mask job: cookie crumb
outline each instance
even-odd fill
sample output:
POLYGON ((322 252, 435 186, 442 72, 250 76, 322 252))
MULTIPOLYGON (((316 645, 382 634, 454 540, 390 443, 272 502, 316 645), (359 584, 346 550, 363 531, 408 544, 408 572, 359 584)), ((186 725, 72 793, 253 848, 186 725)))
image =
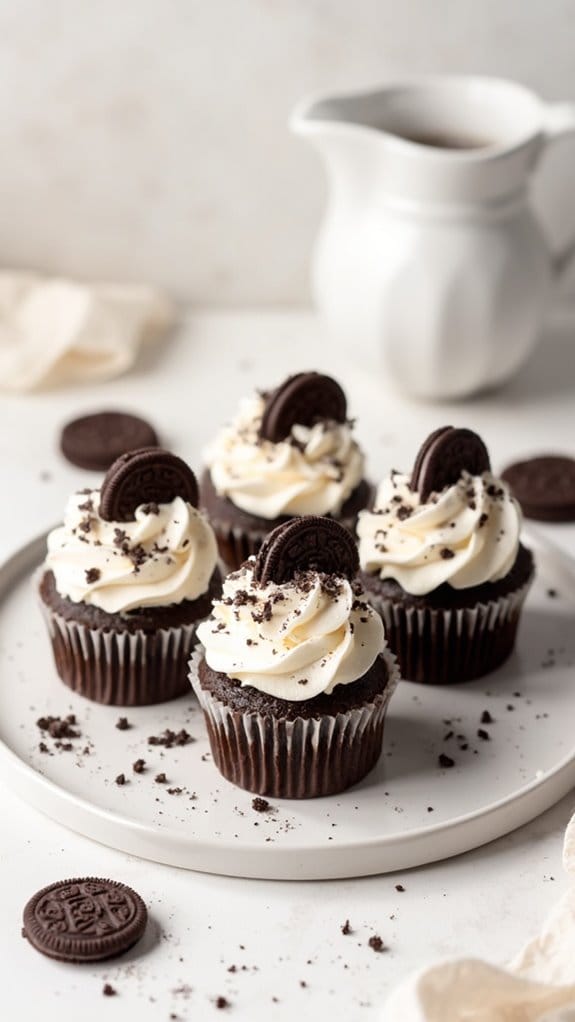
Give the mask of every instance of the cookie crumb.
POLYGON ((117 721, 115 726, 118 730, 123 731, 128 730, 131 726, 131 725, 126 717, 119 717, 117 721))
POLYGON ((270 807, 270 803, 265 799, 261 797, 257 796, 252 801, 252 807, 255 811, 259 813, 263 813, 269 811, 270 807))
POLYGON ((489 741, 490 737, 489 733, 485 730, 480 728, 479 730, 478 728, 477 734, 478 738, 479 738, 484 741, 489 741))
POLYGON ((105 983, 102 989, 102 994, 108 997, 118 995, 116 990, 110 983, 105 983))
POLYGON ((124 773, 121 773, 115 777, 115 782, 118 786, 122 786, 126 784, 126 778, 124 773))
POLYGON ((142 774, 145 770, 145 760, 139 757, 132 765, 133 772, 137 774, 142 774))
POLYGON ((215 1003, 216 1008, 221 1010, 229 1008, 231 1005, 229 1001, 228 1001, 226 997, 220 995, 216 998, 215 1003))
POLYGON ((455 766, 455 762, 452 758, 448 756, 443 753, 441 753, 438 758, 438 763, 441 768, 451 768, 455 766))
POLYGON ((395 886, 395 890, 398 892, 402 893, 405 892, 405 887, 401 884, 396 884, 395 886))
POLYGON ((154 736, 149 736, 147 740, 149 745, 157 746, 161 746, 169 749, 175 746, 184 746, 196 740, 183 728, 178 732, 168 728, 160 735, 154 736))
POLYGON ((386 946, 382 939, 379 935, 374 935, 368 939, 368 946, 376 952, 381 953, 387 950, 386 946))
POLYGON ((156 775, 154 779, 155 783, 162 784, 166 783, 167 780, 165 772, 161 772, 156 775))
POLYGON ((352 933, 353 932, 350 923, 349 919, 346 919, 344 923, 341 927, 341 933, 344 935, 348 935, 352 933))
POLYGON ((481 715, 480 722, 484 724, 490 724, 494 722, 494 720, 492 716, 488 710, 484 710, 481 715))

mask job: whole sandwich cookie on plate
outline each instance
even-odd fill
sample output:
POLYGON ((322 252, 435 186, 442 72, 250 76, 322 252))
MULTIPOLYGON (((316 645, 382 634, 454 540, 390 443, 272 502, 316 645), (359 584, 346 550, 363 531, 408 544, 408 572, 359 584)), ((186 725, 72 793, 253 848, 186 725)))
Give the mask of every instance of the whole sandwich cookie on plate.
POLYGON ((224 580, 222 597, 214 602, 212 616, 199 627, 198 636, 204 648, 198 647, 191 660, 191 681, 203 709, 215 765, 228 780, 257 794, 291 798, 311 798, 343 791, 363 778, 375 765, 381 753, 385 713, 398 679, 396 663, 386 648, 382 621, 369 605, 357 578, 357 549, 351 534, 332 519, 312 515, 276 527, 257 554, 224 580))
POLYGON ((295 517, 309 515, 331 516, 353 532, 359 511, 368 505, 372 491, 364 476, 364 457, 353 435, 352 423, 347 419, 347 402, 341 386, 330 377, 316 372, 297 373, 270 393, 253 395, 242 401, 236 419, 220 432, 206 452, 207 469, 201 480, 201 502, 208 512, 217 536, 221 556, 231 570, 239 567, 247 557, 257 552, 266 536, 278 525, 295 517))
POLYGON ((167 701, 188 691, 187 662, 196 641, 196 625, 210 613, 212 599, 221 591, 221 580, 217 566, 217 543, 207 517, 197 509, 198 491, 195 476, 187 464, 173 454, 159 448, 146 448, 121 456, 108 471, 101 488, 73 493, 68 502, 63 525, 48 534, 48 553, 40 575, 40 601, 48 625, 57 671, 71 689, 97 702, 116 705, 135 706, 167 701))
POLYGON ((431 434, 419 451, 411 477, 393 471, 379 486, 373 510, 360 514, 358 528, 361 578, 371 603, 381 614, 390 648, 398 657, 402 678, 433 684, 457 683, 479 677, 493 670, 506 660, 513 648, 523 604, 534 575, 533 554, 520 543, 521 511, 506 483, 492 474, 488 454, 482 440, 470 430, 444 427, 431 434))

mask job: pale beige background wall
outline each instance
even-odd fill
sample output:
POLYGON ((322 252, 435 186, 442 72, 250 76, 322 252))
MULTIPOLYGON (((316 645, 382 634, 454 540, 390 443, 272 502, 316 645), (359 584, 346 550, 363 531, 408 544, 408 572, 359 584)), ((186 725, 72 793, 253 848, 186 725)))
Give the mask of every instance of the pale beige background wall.
MULTIPOLYGON (((153 280, 194 301, 219 304, 300 303, 307 300, 307 259, 322 205, 323 182, 320 164, 302 142, 290 137, 285 124, 294 101, 310 90, 359 87, 413 72, 468 71, 514 76, 553 98, 575 98, 575 0, 0 0, 0 259, 4 262, 84 275, 153 280)), ((558 240, 575 224, 575 142, 565 143, 548 161, 538 183, 538 197, 558 240)))

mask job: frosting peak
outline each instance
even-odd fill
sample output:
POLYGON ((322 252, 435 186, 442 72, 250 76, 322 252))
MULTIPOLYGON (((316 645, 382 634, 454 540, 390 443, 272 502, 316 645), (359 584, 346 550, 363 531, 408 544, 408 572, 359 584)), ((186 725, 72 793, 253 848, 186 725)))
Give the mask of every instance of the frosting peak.
POLYGON ((411 595, 425 595, 446 582, 457 590, 500 580, 511 570, 518 552, 521 521, 521 512, 507 485, 489 472, 474 476, 464 472, 458 482, 431 496, 428 501, 422 503, 419 493, 410 488, 408 476, 393 472, 378 488, 374 512, 360 512, 358 527, 360 562, 364 571, 395 580, 411 595))
POLYGON ((282 515, 336 514, 363 478, 364 457, 352 435, 350 424, 346 422, 318 422, 311 426, 293 425, 289 438, 276 443, 260 438, 259 431, 265 404, 262 396, 256 395, 241 402, 239 413, 231 424, 223 428, 205 453, 214 487, 219 495, 228 497, 236 506, 248 512, 270 520, 282 515))
POLYGON ((68 501, 63 525, 49 533, 46 566, 53 571, 58 592, 73 601, 92 604, 109 613, 123 612, 146 606, 166 606, 196 599, 206 591, 217 562, 217 547, 213 531, 206 518, 194 507, 178 496, 171 503, 141 505, 136 509, 134 521, 117 523, 104 520, 99 514, 100 490, 75 492, 68 501))
POLYGON ((222 599, 214 602, 212 617, 199 626, 198 637, 205 647, 206 661, 212 669, 275 697, 292 701, 308 700, 322 693, 331 693, 336 686, 355 682, 367 672, 384 646, 384 634, 382 622, 353 583, 343 578, 308 572, 287 583, 260 586, 253 582, 253 558, 238 571, 228 576, 224 583, 222 599))

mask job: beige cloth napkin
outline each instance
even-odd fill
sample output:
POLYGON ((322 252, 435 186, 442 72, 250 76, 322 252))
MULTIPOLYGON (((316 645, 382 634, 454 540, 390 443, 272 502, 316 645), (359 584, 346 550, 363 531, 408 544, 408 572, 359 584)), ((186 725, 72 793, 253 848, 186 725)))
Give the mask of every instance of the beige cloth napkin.
POLYGON ((67 383, 104 380, 125 372, 133 365, 142 342, 158 336, 174 322, 174 306, 161 292, 143 285, 100 283, 84 283, 19 271, 0 271, 0 388, 11 391, 25 391, 67 383))
POLYGON ((472 958, 445 961, 420 971, 395 990, 388 1000, 381 1018, 387 1022, 575 1022, 575 814, 568 825, 564 841, 563 864, 572 885, 551 912, 537 937, 528 943, 504 969, 472 958))

